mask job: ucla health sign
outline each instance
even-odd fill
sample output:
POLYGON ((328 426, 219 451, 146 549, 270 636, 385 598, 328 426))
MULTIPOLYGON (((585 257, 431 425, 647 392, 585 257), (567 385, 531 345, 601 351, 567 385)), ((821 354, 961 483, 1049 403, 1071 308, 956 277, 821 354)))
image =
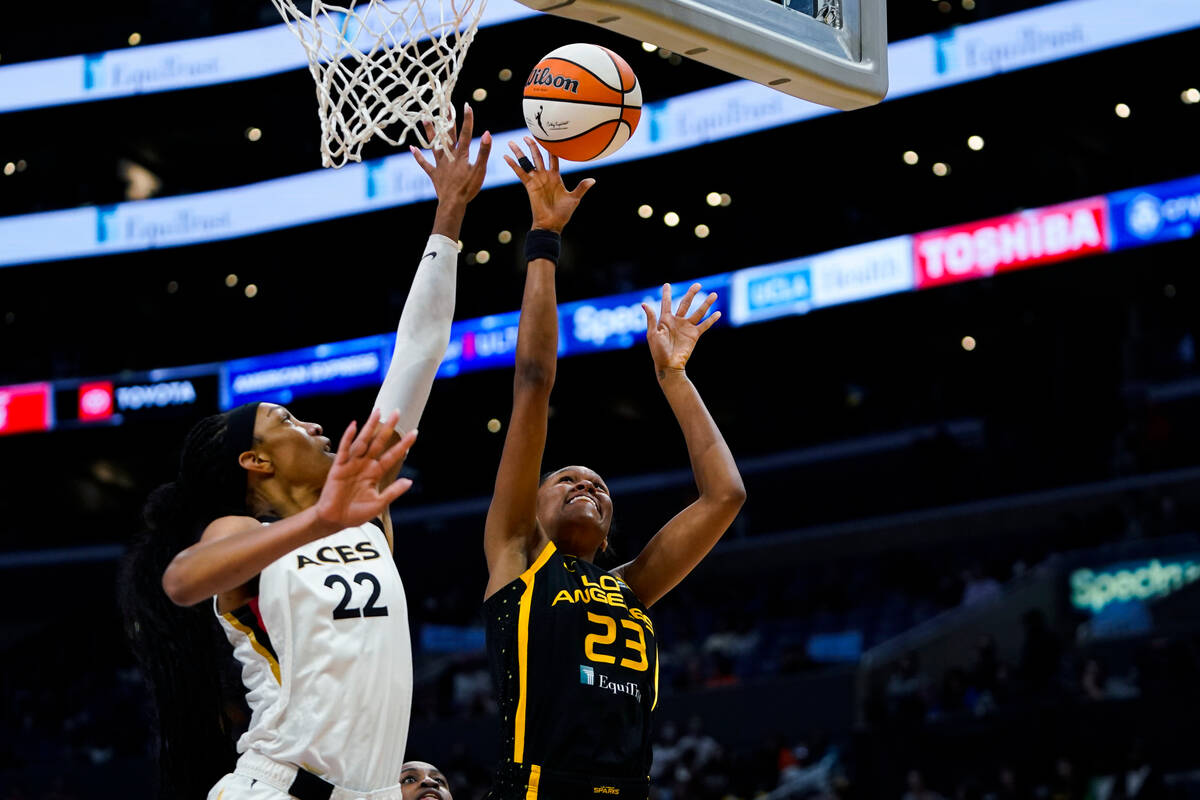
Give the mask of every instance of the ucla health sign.
POLYGON ((914 289, 911 236, 902 236, 837 250, 817 255, 739 271, 732 276, 730 283, 731 323, 742 325, 788 315, 803 314, 813 308, 842 304, 914 289))
POLYGON ((1192 238, 1200 227, 1200 175, 1109 195, 1115 250, 1172 240, 1192 238))

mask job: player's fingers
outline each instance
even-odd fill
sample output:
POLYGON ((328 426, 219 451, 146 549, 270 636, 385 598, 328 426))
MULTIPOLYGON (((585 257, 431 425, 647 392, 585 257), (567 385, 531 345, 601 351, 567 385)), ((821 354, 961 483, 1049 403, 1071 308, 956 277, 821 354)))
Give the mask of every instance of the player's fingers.
POLYGON ((385 472, 389 471, 406 458, 410 449, 417 437, 417 430, 413 429, 407 433, 381 456, 379 460, 381 466, 385 472))
POLYGON ((410 146, 410 150, 416 162, 425 173, 431 177, 433 176, 433 166, 429 163, 415 146, 410 146))
POLYGON ((456 145, 456 155, 467 154, 472 140, 474 118, 473 111, 469 103, 464 103, 464 108, 463 121, 456 145))
POLYGON ((385 489, 380 495, 380 497, 385 507, 407 492, 413 486, 413 481, 408 478, 400 478, 385 489))
POLYGON ((481 138, 474 170, 481 174, 486 173, 487 165, 492 145, 492 138, 490 132, 485 131, 481 138))
POLYGON ((400 415, 399 410, 393 410, 386 418, 382 418, 378 427, 371 440, 367 455, 370 459, 378 459, 383 453, 392 437, 400 415))
POLYGON ((449 134, 444 137, 439 138, 435 128, 432 124, 427 124, 427 131, 429 138, 429 146, 432 152, 434 162, 439 165, 446 159, 453 161, 454 155, 446 145, 448 139, 453 146, 453 129, 452 125, 449 134))
POLYGON ((699 324, 709 310, 718 298, 718 296, 714 291, 708 294, 703 303, 689 318, 689 322, 695 324, 699 324))
POLYGON ((509 148, 513 154, 514 159, 519 162, 522 159, 526 158, 526 154, 515 141, 510 140, 508 144, 509 148))
POLYGON ((352 420, 347 427, 340 439, 335 460, 336 464, 343 464, 348 461, 351 448, 357 427, 357 422, 352 420))
POLYGON ((589 178, 581 181, 577 187, 572 191, 569 194, 577 200, 581 200, 583 197, 597 182, 593 179, 589 178))
POLYGON ((505 161, 510 167, 522 183, 526 181, 528 177, 524 170, 519 166, 513 158, 505 154, 503 157, 505 161))
POLYGON ((702 334, 708 330, 717 320, 721 318, 722 314, 720 311, 716 311, 705 320, 698 326, 698 333, 702 334))
POLYGON ((528 136, 524 138, 527 145, 530 149, 532 158, 536 168, 539 170, 546 171, 546 165, 541 150, 534 139, 528 136))
POLYGON ((366 423, 356 439, 352 452, 352 457, 363 457, 367 452, 379 425, 380 413, 378 408, 373 409, 366 423))
POLYGON ((647 321, 647 335, 654 329, 657 323, 654 313, 649 304, 643 302, 641 306, 645 314, 647 321))
POLYGON ((681 318, 687 316, 690 306, 702 286, 698 283, 694 283, 689 288, 677 306, 676 315, 681 318))
POLYGON ((558 156, 550 152, 549 156, 549 160, 550 170, 555 173, 558 173, 560 170, 560 164, 558 156))
POLYGON ((669 283, 665 283, 662 288, 661 297, 660 318, 664 319, 671 314, 671 288, 669 283))

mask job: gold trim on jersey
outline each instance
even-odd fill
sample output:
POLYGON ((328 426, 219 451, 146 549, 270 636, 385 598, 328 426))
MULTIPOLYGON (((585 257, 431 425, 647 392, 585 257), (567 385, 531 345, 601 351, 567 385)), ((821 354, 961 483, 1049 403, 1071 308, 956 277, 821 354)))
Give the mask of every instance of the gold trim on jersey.
POLYGON ((521 763, 524 755, 527 696, 527 675, 529 624, 535 578, 536 573, 543 567, 556 550, 554 543, 549 541, 541 553, 534 562, 520 577, 526 585, 519 602, 518 643, 519 696, 514 723, 515 730, 513 759, 515 763, 521 763))
POLYGON ((540 775, 540 766, 536 764, 531 764, 528 783, 527 785, 528 789, 525 800, 537 800, 539 791, 540 775))
POLYGON ((281 685, 280 669, 277 661, 271 654, 258 640, 253 630, 236 618, 232 612, 227 612, 222 615, 230 625, 247 637, 253 649, 266 660, 276 681, 281 685))
POLYGON ((654 686, 654 698, 651 709, 652 713, 656 709, 659 692, 659 652, 656 638, 655 643, 655 663, 654 686))

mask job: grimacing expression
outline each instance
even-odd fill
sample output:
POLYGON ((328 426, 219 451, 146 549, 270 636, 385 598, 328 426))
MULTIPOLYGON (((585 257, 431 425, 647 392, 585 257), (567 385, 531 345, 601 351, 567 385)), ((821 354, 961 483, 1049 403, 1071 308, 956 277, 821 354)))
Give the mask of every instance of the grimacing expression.
POLYGON ((553 472, 543 481, 538 491, 537 516, 551 537, 569 531, 573 537, 581 535, 589 541, 578 543, 592 545, 599 548, 607 535, 612 521, 613 503, 607 486, 599 475, 592 470, 581 466, 571 466, 553 472))
POLYGON ((428 763, 419 761, 409 761, 403 764, 400 780, 402 800, 419 800, 426 798, 433 800, 453 800, 447 780, 440 770, 428 763))
POLYGON ((322 427, 318 424, 299 420, 284 406, 264 402, 259 405, 254 430, 254 449, 270 459, 276 475, 281 476, 294 483, 309 483, 322 484, 333 462, 335 455, 330 440, 322 434, 322 427))

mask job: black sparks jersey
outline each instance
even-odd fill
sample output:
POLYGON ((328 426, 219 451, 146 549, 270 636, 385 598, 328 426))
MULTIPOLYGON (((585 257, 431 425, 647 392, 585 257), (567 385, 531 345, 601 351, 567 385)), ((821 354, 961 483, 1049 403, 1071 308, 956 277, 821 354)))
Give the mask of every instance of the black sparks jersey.
POLYGON ((651 714, 657 702, 658 658, 653 624, 644 607, 624 581, 587 561, 560 552, 550 542, 526 572, 490 597, 484 604, 488 653, 501 715, 501 759, 492 796, 499 800, 570 800, 603 797, 646 800, 651 752, 651 714))

